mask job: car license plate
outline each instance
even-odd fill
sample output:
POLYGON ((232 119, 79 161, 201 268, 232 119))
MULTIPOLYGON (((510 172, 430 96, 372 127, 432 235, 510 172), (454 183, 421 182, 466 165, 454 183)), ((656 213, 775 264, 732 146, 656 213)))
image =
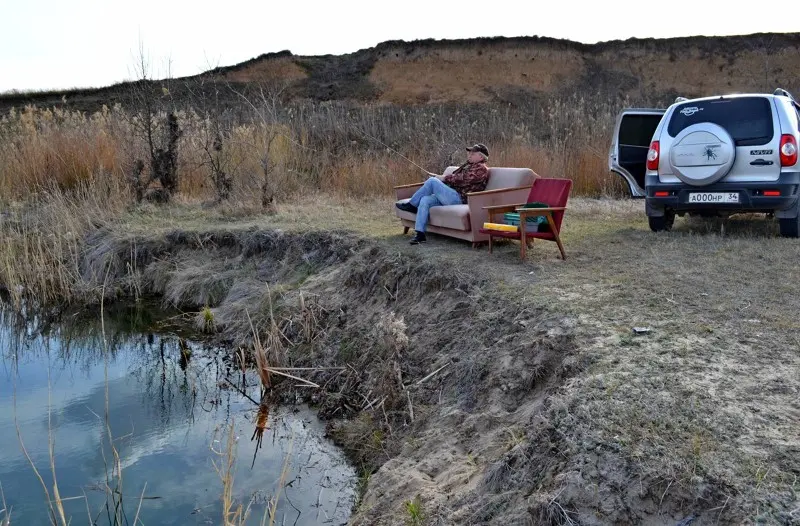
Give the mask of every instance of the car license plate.
POLYGON ((689 203, 702 203, 706 204, 727 203, 740 203, 740 196, 738 192, 706 192, 704 193, 689 193, 689 203))

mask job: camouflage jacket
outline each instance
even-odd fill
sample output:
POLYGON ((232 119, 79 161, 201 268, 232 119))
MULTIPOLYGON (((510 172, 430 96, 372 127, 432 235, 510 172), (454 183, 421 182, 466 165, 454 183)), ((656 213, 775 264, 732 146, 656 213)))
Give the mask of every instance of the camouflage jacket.
POLYGON ((460 195, 463 203, 467 203, 467 194, 473 192, 478 192, 484 190, 488 181, 489 169, 485 162, 472 164, 466 163, 458 168, 451 174, 444 177, 443 182, 450 187, 456 190, 460 195))

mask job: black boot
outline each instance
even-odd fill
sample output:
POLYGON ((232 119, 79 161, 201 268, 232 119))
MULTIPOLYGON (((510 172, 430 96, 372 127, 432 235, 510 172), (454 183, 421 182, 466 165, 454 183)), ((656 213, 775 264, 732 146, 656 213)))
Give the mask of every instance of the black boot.
POLYGON ((425 232, 417 231, 415 231, 415 235, 413 237, 410 242, 411 245, 414 245, 421 244, 426 242, 426 237, 425 232))
POLYGON ((416 214, 418 210, 418 208, 408 202, 401 202, 403 203, 398 202, 397 204, 396 202, 396 207, 401 210, 404 211, 416 214))

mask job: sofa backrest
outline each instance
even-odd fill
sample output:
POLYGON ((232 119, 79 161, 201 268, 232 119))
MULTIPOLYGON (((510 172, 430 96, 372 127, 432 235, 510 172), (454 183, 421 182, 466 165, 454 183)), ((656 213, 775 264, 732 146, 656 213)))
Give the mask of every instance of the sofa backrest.
POLYGON ((503 188, 511 188, 529 186, 533 184, 535 173, 529 168, 495 167, 490 167, 489 172, 489 179, 487 185, 486 190, 493 190, 503 188))
MULTIPOLYGON (((529 187, 532 185, 536 174, 529 168, 499 167, 489 167, 489 179, 487 185, 486 190, 492 190, 504 188, 529 187)), ((443 175, 449 175, 458 167, 456 166, 448 166, 443 175)))

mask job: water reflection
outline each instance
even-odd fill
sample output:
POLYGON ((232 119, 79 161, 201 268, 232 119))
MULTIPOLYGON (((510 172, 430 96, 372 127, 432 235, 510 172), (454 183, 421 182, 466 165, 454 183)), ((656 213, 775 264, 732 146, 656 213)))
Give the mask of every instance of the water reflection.
POLYGON ((252 502, 252 523, 258 524, 270 498, 277 494, 285 459, 290 460, 277 509, 277 524, 340 524, 346 522, 353 501, 353 474, 338 451, 322 437, 323 428, 310 411, 253 404, 260 396, 259 379, 220 357, 230 355, 193 340, 176 325, 145 312, 123 312, 109 313, 105 320, 105 341, 99 324, 81 321, 63 326, 39 326, 4 315, 0 330, 0 478, 8 507, 12 509, 12 524, 48 524, 47 507, 43 490, 19 445, 17 429, 32 460, 51 487, 49 438, 54 442, 56 476, 62 498, 81 497, 63 502, 65 511, 76 524, 87 520, 87 504, 97 524, 108 524, 105 507, 107 480, 114 488, 112 443, 118 452, 122 476, 122 504, 131 524, 144 491, 139 519, 145 524, 220 524, 222 515, 222 483, 212 464, 214 440, 223 440, 232 425, 235 448, 233 497, 242 503, 252 502))
POLYGON ((259 406, 257 413, 255 428, 252 436, 251 441, 255 440, 256 442, 255 446, 252 466, 254 466, 257 454, 262 445, 264 432, 266 430, 269 417, 269 404, 263 400, 262 401, 259 406))

